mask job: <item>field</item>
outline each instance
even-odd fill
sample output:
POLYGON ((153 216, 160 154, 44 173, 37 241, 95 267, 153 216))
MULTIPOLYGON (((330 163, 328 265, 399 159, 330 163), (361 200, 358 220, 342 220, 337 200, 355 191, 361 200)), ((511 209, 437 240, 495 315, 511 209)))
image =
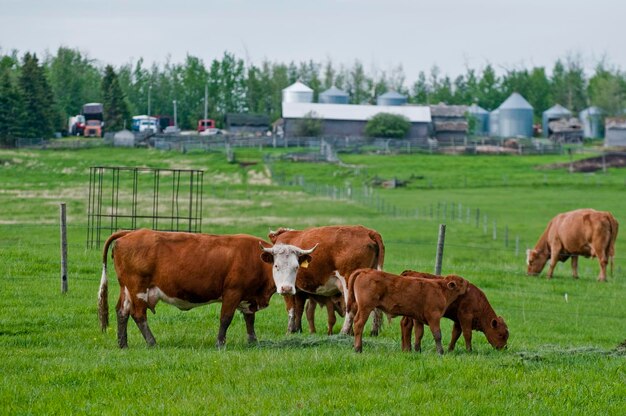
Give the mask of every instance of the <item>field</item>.
MULTIPOLYGON (((0 299, 0 414, 570 414, 624 414, 626 402, 626 230, 617 239, 614 276, 605 283, 595 281, 600 267, 595 259, 580 259, 580 279, 572 280, 569 262, 557 266, 553 280, 525 275, 525 248, 532 247, 552 215, 584 206, 609 211, 626 227, 626 171, 617 169, 595 174, 571 174, 565 169, 544 169, 547 165, 569 161, 566 155, 536 156, 340 155, 342 165, 291 163, 278 160, 279 150, 237 149, 236 157, 247 165, 229 164, 221 153, 178 153, 139 149, 96 148, 79 150, 0 150, 0 299), (481 333, 473 332, 474 352, 466 353, 462 339, 453 353, 437 356, 430 331, 426 330, 422 353, 401 353, 399 317, 386 324, 379 338, 365 336, 363 354, 353 353, 351 337, 323 335, 327 313, 317 310, 317 334, 286 335, 287 318, 282 299, 274 295, 270 307, 256 314, 258 345, 248 346, 242 317, 237 315, 228 332, 227 349, 216 350, 219 303, 184 312, 163 303, 148 318, 158 345, 148 349, 134 323, 129 322, 129 349, 118 350, 114 325, 102 334, 97 322, 96 299, 101 269, 101 250, 86 248, 89 166, 137 166, 204 169, 203 231, 213 233, 247 233, 266 238, 269 229, 331 224, 361 224, 378 230, 386 241, 386 270, 398 273, 407 268, 433 272, 439 223, 447 224, 443 273, 459 273, 484 290, 496 312, 505 318, 511 334, 507 351, 494 351, 481 333), (60 294, 59 202, 67 202, 69 254, 68 293, 60 294), (372 182, 395 178, 406 185, 393 189, 371 187, 372 182)), ((120 287, 111 275, 110 309, 114 307, 120 287)), ((444 345, 450 339, 450 321, 443 321, 444 345)))

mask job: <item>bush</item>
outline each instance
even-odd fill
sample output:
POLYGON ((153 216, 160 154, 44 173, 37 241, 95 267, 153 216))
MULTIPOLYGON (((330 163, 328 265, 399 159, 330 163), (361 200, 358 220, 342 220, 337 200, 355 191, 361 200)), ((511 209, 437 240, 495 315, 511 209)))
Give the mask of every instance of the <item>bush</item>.
POLYGON ((407 134, 410 128, 411 124, 407 117, 400 115, 388 113, 378 113, 368 121, 365 128, 365 134, 369 137, 396 138, 404 138, 407 134))
POLYGON ((303 137, 316 137, 320 135, 322 131, 322 121, 317 115, 317 114, 311 111, 304 116, 298 123, 296 131, 298 136, 303 137))

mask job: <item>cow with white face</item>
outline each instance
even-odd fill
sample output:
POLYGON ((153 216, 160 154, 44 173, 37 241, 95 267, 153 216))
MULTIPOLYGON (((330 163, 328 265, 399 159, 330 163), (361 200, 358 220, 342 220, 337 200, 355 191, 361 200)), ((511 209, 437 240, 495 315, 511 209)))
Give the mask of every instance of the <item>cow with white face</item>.
POLYGON ((306 250, 301 249, 295 246, 287 244, 277 244, 270 248, 267 248, 260 244, 262 250, 261 259, 265 262, 273 265, 272 269, 272 273, 277 293, 283 295, 294 295, 296 292, 296 275, 301 265, 306 268, 312 259, 310 255, 317 247, 317 243, 313 248, 306 250))
POLYGON ((316 247, 306 250, 293 245, 281 244, 273 246, 259 238, 247 235, 214 235, 173 232, 162 232, 143 229, 134 231, 122 231, 112 234, 103 246, 103 270, 98 300, 100 321, 103 331, 108 325, 108 284, 106 272, 108 248, 114 241, 113 257, 120 288, 120 297, 116 307, 118 328, 118 344, 120 348, 127 348, 127 323, 130 316, 135 321, 148 345, 156 344, 147 322, 147 309, 153 312, 157 302, 163 301, 184 310, 215 302, 221 302, 220 326, 217 341, 218 347, 225 344, 227 330, 237 309, 243 313, 250 343, 257 340, 254 328, 255 312, 268 306, 272 294, 290 295, 295 293, 296 274, 301 264, 312 262, 311 254, 316 247))

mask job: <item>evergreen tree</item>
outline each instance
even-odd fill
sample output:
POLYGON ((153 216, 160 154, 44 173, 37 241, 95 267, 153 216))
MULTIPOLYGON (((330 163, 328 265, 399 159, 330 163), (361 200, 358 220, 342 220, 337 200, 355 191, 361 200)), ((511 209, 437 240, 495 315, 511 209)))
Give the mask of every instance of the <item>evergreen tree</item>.
POLYGON ((417 104, 421 104, 425 105, 430 104, 430 88, 427 82, 425 73, 421 70, 418 75, 418 78, 413 85, 410 100, 411 103, 417 104))
POLYGON ((25 53, 18 81, 21 96, 23 97, 23 111, 21 119, 21 131, 25 137, 33 138, 42 137, 47 138, 51 137, 57 127, 60 127, 60 117, 57 111, 52 91, 45 76, 43 68, 39 64, 38 58, 35 54, 25 53))
POLYGON ((22 110, 23 106, 19 91, 12 80, 10 72, 8 68, 4 69, 0 67, 0 145, 7 146, 15 146, 15 139, 21 136, 20 125, 21 118, 23 114, 22 110))
POLYGON ((105 128, 110 131, 118 131, 128 126, 129 114, 128 108, 116 74, 113 67, 107 64, 103 77, 101 87, 103 100, 104 122, 105 128))

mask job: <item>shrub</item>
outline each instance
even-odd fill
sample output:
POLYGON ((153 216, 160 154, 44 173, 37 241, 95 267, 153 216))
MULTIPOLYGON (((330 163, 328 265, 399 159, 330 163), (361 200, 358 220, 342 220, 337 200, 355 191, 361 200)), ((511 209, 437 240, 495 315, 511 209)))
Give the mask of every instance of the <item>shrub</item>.
POLYGON ((398 138, 402 138, 406 136, 411 126, 409 119, 407 117, 400 115, 388 113, 378 113, 368 121, 365 128, 365 134, 369 137, 398 138))
POLYGON ((298 136, 305 137, 315 137, 320 135, 322 131, 322 121, 315 112, 311 111, 304 116, 298 123, 296 131, 298 136))

